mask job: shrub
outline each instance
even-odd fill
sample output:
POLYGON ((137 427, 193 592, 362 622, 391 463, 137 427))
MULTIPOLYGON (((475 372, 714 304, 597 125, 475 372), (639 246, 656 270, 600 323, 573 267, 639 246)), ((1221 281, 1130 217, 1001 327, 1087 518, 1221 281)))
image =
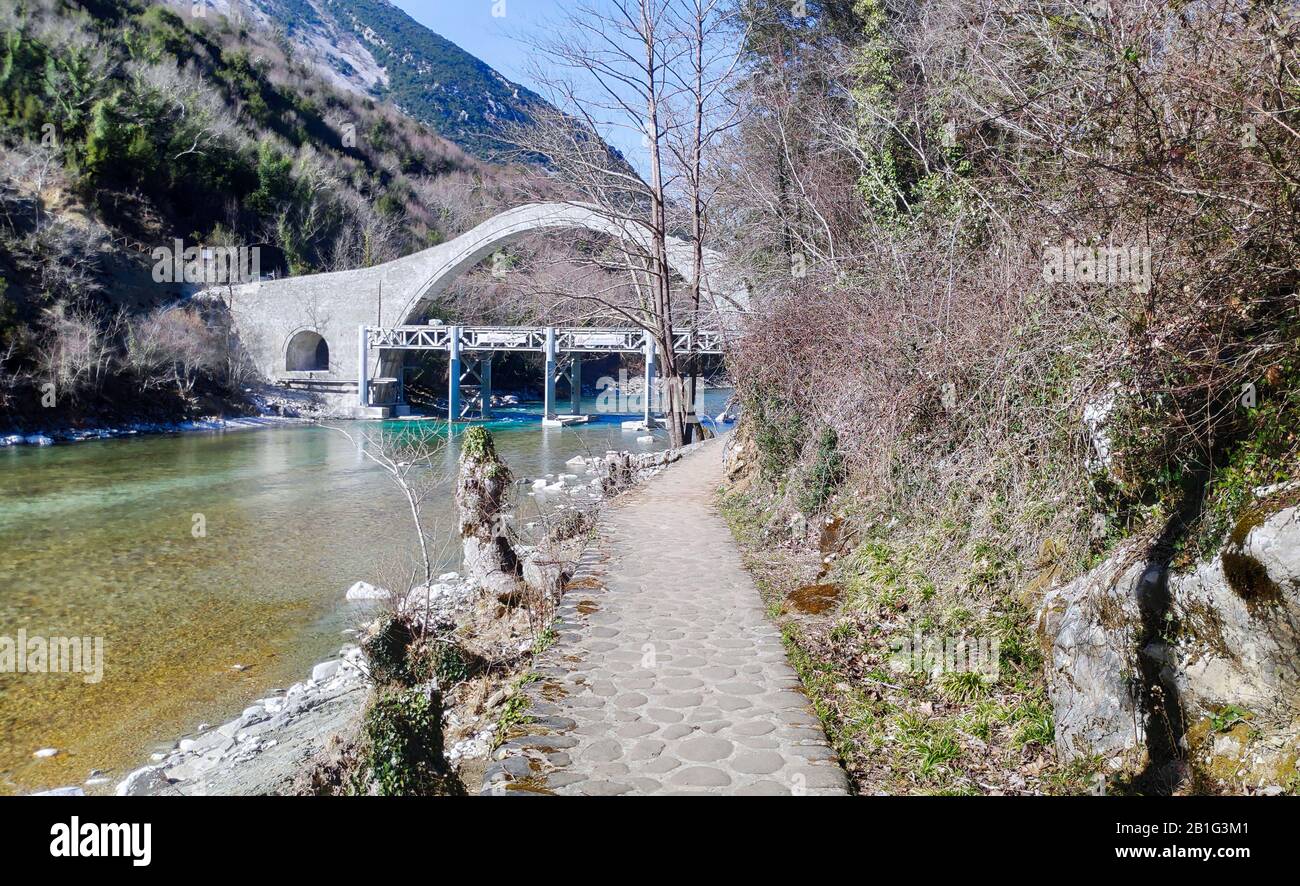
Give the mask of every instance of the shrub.
POLYGON ((390 613, 381 617, 374 629, 362 640, 361 647, 367 659, 371 679, 377 684, 409 685, 415 682, 408 659, 407 651, 416 637, 411 622, 406 618, 395 613, 390 613))
POLYGON ((439 689, 445 690, 473 675, 480 664, 477 658, 453 642, 440 639, 415 641, 407 650, 408 669, 411 677, 416 683, 435 681, 439 689))
POLYGON ((441 694, 430 688, 407 689, 385 688, 377 691, 366 713, 364 722, 365 762, 358 774, 368 790, 381 796, 436 795, 456 792, 457 781, 448 773, 443 753, 442 710, 441 694))
POLYGON ((16 318, 17 314, 16 308, 12 300, 7 297, 8 284, 4 277, 0 277, 0 350, 5 348, 16 341, 22 328, 17 322, 16 318))
POLYGON ((127 364, 144 390, 173 386, 180 397, 188 397, 202 378, 226 380, 224 376, 231 365, 228 353, 234 342, 210 326, 200 311, 193 308, 165 307, 131 323, 127 351, 127 364))
POLYGON ((796 462, 804 446, 804 419, 789 399, 771 396, 759 389, 744 394, 745 412, 752 424, 755 444, 758 450, 760 469, 765 479, 777 483, 796 462))
POLYGON ((846 476, 846 470, 843 458, 838 449, 838 437, 834 428, 826 427, 820 436, 812 464, 803 478, 799 501, 800 508, 806 514, 815 514, 822 511, 846 476))
POLYGON ((114 315, 104 320, 88 309, 71 307, 61 302, 45 311, 43 317, 45 331, 39 338, 35 351, 37 380, 53 383, 58 401, 78 402, 98 394, 118 366, 118 353, 114 337, 124 322, 121 315, 114 315))

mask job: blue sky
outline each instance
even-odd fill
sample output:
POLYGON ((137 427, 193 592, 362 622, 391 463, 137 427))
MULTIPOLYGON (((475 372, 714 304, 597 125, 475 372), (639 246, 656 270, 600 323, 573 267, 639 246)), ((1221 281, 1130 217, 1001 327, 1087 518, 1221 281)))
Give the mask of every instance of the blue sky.
MULTIPOLYGON (((542 92, 527 74, 528 48, 519 38, 548 28, 548 23, 556 20, 565 7, 565 0, 390 0, 419 22, 482 60, 510 79, 536 91, 542 92), (493 11, 504 8, 505 16, 494 16, 493 11)), ((620 150, 636 165, 640 165, 642 150, 639 138, 626 131, 603 132, 606 140, 620 150)))

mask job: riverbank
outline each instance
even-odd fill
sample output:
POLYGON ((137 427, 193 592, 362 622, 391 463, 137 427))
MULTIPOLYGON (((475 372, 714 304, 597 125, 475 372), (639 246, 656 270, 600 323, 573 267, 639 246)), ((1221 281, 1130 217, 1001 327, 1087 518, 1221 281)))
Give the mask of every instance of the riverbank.
POLYGON ((314 422, 329 416, 329 410, 319 399, 308 393, 271 386, 248 390, 248 414, 216 415, 180 420, 97 421, 90 419, 73 422, 0 427, 0 448, 20 446, 41 446, 157 434, 173 434, 212 431, 236 431, 314 422))
MULTIPOLYGON (((150 764, 135 770, 115 786, 117 796, 150 795, 268 795, 294 793, 304 773, 334 738, 349 732, 363 709, 370 684, 362 649, 351 642, 340 647, 337 656, 314 665, 308 677, 283 691, 252 702, 238 717, 214 728, 204 725, 176 741, 171 751, 156 753, 150 764)), ((455 572, 441 575, 428 598, 444 618, 460 618, 468 611, 474 589, 455 572)), ((381 606, 381 602, 354 591, 348 596, 364 605, 381 606)))
MULTIPOLYGON (((181 738, 117 784, 117 795, 238 795, 300 793, 308 790, 312 772, 352 739, 372 686, 362 649, 350 642, 339 649, 338 655, 314 666, 307 680, 252 702, 239 716, 215 728, 204 725, 181 738)), ((457 573, 442 574, 429 596, 435 621, 457 624, 456 633, 477 658, 499 662, 492 673, 446 690, 448 705, 443 725, 449 765, 468 781, 476 781, 500 730, 510 728, 510 701, 538 646, 536 630, 523 613, 505 613, 494 596, 477 590, 457 573)), ((556 512, 577 508, 590 515, 624 484, 640 482, 656 474, 694 447, 620 458, 576 457, 565 466, 574 472, 529 481, 523 498, 550 498, 556 512)), ((358 588, 348 596, 372 607, 379 618, 390 602, 364 599, 372 589, 358 588)), ((406 603, 423 611, 425 599, 423 588, 416 589, 406 603)), ((571 543, 564 556, 580 557, 584 542, 571 543)))

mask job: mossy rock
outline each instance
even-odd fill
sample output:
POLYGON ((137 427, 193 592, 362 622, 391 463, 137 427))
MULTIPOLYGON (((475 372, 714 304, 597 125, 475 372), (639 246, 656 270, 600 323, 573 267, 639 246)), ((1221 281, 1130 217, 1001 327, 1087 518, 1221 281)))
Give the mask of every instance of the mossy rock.
POLYGON ((408 650, 407 659, 412 679, 418 683, 434 680, 439 688, 445 690, 470 678, 481 669, 484 663, 480 657, 447 640, 432 640, 428 641, 415 641, 408 650))
POLYGON ((487 462, 494 462, 498 460, 494 440, 491 434, 486 428, 479 426, 472 426, 466 430, 462 438, 461 453, 461 460, 472 459, 487 462))
POLYGON ((500 459, 496 451, 493 437, 487 429, 480 426, 472 426, 466 430, 463 437, 460 458, 462 470, 466 464, 476 463, 476 471, 485 479, 499 483, 509 483, 512 474, 505 462, 500 459))
POLYGON ((1225 550, 1221 556, 1225 579, 1234 592, 1250 606, 1264 606, 1281 603, 1283 599, 1282 590, 1269 576, 1266 568, 1258 559, 1242 551, 1240 547, 1234 545, 1233 549, 1225 550))
POLYGON ((442 698, 439 692, 429 687, 413 688, 384 687, 377 691, 366 711, 363 730, 366 744, 365 764, 361 772, 367 792, 385 796, 418 796, 462 794, 465 790, 447 769, 443 753, 442 698))
POLYGON ((382 617, 371 632, 363 639, 360 645, 367 661, 372 679, 378 684, 398 684, 407 685, 415 682, 408 662, 407 651, 415 638, 413 627, 408 620, 394 613, 382 617))

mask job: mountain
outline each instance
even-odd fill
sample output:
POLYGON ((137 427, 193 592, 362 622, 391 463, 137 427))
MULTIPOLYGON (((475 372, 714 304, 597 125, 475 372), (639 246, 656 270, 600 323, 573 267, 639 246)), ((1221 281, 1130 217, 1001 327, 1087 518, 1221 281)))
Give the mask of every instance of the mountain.
MULTIPOLYGON (((427 247, 472 227, 499 207, 520 202, 514 187, 531 171, 477 160, 406 113, 334 77, 325 77, 288 43, 288 31, 323 27, 323 20, 308 3, 283 4, 287 24, 274 28, 269 20, 233 22, 230 0, 200 8, 150 0, 82 0, 24 5, 0 13, 0 348, 59 300, 103 299, 105 310, 140 307, 181 294, 176 286, 159 287, 151 274, 153 249, 181 238, 202 244, 259 244, 266 273, 303 273, 371 265, 427 247)), ((383 71, 371 61, 369 68, 351 67, 349 77, 384 84, 383 71)))
POLYGON ((281 30, 284 38, 293 48, 295 59, 308 62, 336 86, 388 101, 479 159, 497 160, 506 152, 500 136, 506 124, 528 124, 548 105, 540 96, 511 81, 479 59, 419 23, 387 0, 206 0, 221 14, 250 16, 281 30))
POLYGON ((204 280, 159 271, 191 250, 257 249, 257 273, 283 275, 368 267, 421 250, 463 232, 504 208, 557 194, 550 176, 534 165, 485 163, 375 94, 402 82, 403 66, 378 64, 359 38, 328 24, 330 9, 300 1, 273 7, 283 22, 239 0, 211 0, 204 6, 153 0, 44 0, 0 6, 0 423, 75 421, 104 405, 119 418, 203 408, 191 397, 198 384, 218 399, 243 390, 237 371, 207 372, 214 367, 239 368, 238 351, 216 341, 198 365, 180 350, 204 339, 209 320, 179 307, 204 280), (177 346, 173 357, 187 365, 166 404, 156 396, 159 384, 171 386, 141 343, 164 337, 177 346), (45 378, 59 381, 59 408, 48 412, 37 387, 45 378), (312 59, 333 51, 330 77, 312 59))

